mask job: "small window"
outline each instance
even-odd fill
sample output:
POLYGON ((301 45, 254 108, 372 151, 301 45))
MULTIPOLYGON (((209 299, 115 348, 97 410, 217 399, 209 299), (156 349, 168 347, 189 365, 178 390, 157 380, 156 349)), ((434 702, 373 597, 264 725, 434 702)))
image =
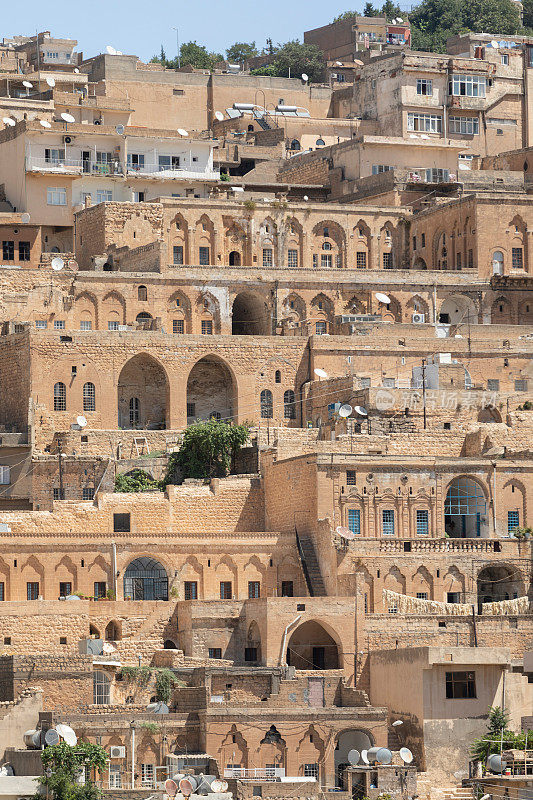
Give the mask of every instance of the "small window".
POLYGON ((30 261, 30 241, 19 241, 18 245, 19 257, 19 261, 30 261))
POLYGON ((47 190, 47 204, 50 205, 67 206, 67 197, 66 188, 58 187, 49 187, 47 190))
POLYGON ((446 686, 446 699, 476 699, 475 672, 446 672, 445 684, 446 686))
POLYGON ((10 466, 0 466, 0 485, 8 485, 11 483, 10 470, 10 466))
POLYGON ((258 658, 257 652, 257 648, 255 647, 246 647, 245 650, 245 661, 248 662, 257 662, 258 658))
POLYGON ((173 327, 173 334, 184 334, 184 320, 180 319, 175 319, 172 321, 173 327))
POLYGON ((417 95, 432 96, 433 92, 433 87, 432 80, 426 79, 417 79, 417 95))
POLYGON ((355 486, 356 484, 356 471, 354 470, 347 470, 346 477, 346 485, 351 486, 355 486))
POLYGON ((138 300, 141 301, 146 301, 148 300, 147 291, 147 287, 143 285, 142 285, 138 287, 138 300))
POLYGON ((318 147, 320 147, 325 146, 325 142, 322 138, 318 138, 316 141, 315 145, 318 147))
POLYGON ((428 535, 429 531, 429 517, 428 510, 422 509, 423 510, 418 509, 416 512, 416 531, 417 535, 428 535))
POLYGON ((105 597, 107 592, 107 585, 105 581, 94 582, 93 588, 94 594, 94 598, 98 600, 99 599, 105 597))
POLYGON ((36 329, 46 329, 47 327, 47 321, 45 320, 36 320, 35 325, 36 329))
POLYGON ((221 648, 217 647, 215 648, 208 648, 208 657, 211 659, 221 659, 222 657, 222 652, 221 648))
POLYGON ((232 599, 232 581, 220 581, 220 599, 232 599))
POLYGON ((383 535, 388 536, 394 535, 394 510, 384 509, 386 510, 382 510, 382 531, 383 535))
POLYGON ((66 387, 64 383, 59 382, 54 385, 54 411, 66 411, 66 387))
POLYGON ((111 331, 118 331, 119 329, 119 322, 115 320, 112 320, 108 321, 108 330, 111 331))
POLYGON ((276 370, 275 373, 275 383, 281 383, 281 372, 280 370, 276 370))
POLYGON ((315 334, 318 335, 323 335, 327 333, 327 323, 324 321, 317 321, 315 325, 315 334))
POLYGON ((59 596, 62 597, 66 597, 72 594, 72 586, 71 582, 60 582, 59 587, 59 596))
POLYGON ((93 674, 93 704, 98 705, 108 705, 110 702, 110 680, 104 671, 97 670, 93 674))
POLYGON ((428 593, 426 592, 417 592, 416 595, 417 599, 427 600, 428 598, 428 593))
POLYGON ((508 534, 510 537, 519 526, 519 510, 511 510, 513 511, 508 511, 507 516, 507 524, 508 534))
POLYGON ((524 392, 528 390, 528 383, 527 379, 516 379, 514 382, 514 390, 517 392, 524 392))
POLYGON ((361 534, 360 517, 360 509, 348 509, 348 527, 351 532, 357 535, 361 534))
POLYGON ((213 324, 211 320, 202 320, 201 323, 201 334, 204 335, 212 335, 213 333, 213 324))
POLYGON ((88 331, 92 330, 92 321, 90 320, 81 320, 80 323, 80 330, 84 331, 88 331))
POLYGON ((55 321, 54 319, 54 330, 65 330, 65 320, 60 320, 56 319, 55 321))
POLYGON ((113 532, 130 532, 131 529, 130 524, 130 513, 113 513, 113 532))
POLYGON ((14 261, 14 241, 4 240, 2 244, 3 256, 4 261, 14 261))
POLYGON ((392 252, 385 252, 387 253, 383 253, 383 268, 386 269, 392 269, 393 267, 393 256, 392 252))
POLYGON ((507 54, 501 54, 501 65, 502 65, 506 66, 509 65, 509 55, 507 54))
POLYGON ((90 486, 91 487, 83 487, 82 492, 82 499, 85 501, 92 501, 94 498, 94 487, 90 486))
POLYGON ((260 398, 260 408, 261 418, 266 419, 273 419, 273 399, 272 392, 267 389, 261 391, 260 398))
POLYGON ((198 585, 196 581, 185 581, 184 586, 184 600, 198 600, 198 585))
POLYGON ((199 265, 206 266, 210 264, 210 248, 207 246, 200 246, 199 249, 199 265))
POLYGON ((187 402, 187 417, 194 417, 196 416, 195 409, 195 403, 191 402, 187 402))
POLYGON ((500 383, 499 379, 488 379, 487 382, 487 389, 488 391, 499 392, 500 387, 500 383))
POLYGON ((288 252, 288 267, 291 268, 297 268, 298 266, 298 250, 294 249, 289 249, 288 252))
POLYGON ((364 251, 360 251, 356 253, 356 269, 367 269, 367 253, 364 251))
POLYGON ((27 600, 38 600, 39 594, 39 582, 27 582, 27 600))
POLYGON ((263 267, 269 268, 268 267, 273 267, 273 250, 269 248, 265 248, 264 250, 263 248, 263 267))
POLYGON ((286 390, 284 393, 284 419, 296 419, 296 413, 295 394, 293 390, 286 390))
POLYGON ((523 249, 519 247, 520 248, 516 248, 512 247, 512 269, 523 269, 523 249))
POLYGON ((182 245, 174 245, 173 248, 173 263, 176 265, 184 265, 184 249, 182 245))

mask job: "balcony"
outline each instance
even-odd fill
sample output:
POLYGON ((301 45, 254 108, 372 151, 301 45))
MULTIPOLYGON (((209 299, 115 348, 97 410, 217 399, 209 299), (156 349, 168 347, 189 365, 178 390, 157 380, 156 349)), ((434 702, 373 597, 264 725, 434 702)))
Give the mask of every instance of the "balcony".
POLYGON ((44 157, 26 156, 26 171, 70 175, 94 175, 99 177, 103 176, 124 175, 123 165, 117 161, 103 163, 89 160, 62 158, 48 158, 44 157))
MULTIPOLYGON (((253 768, 233 767, 233 768, 224 768, 224 778, 247 780, 274 780, 285 778, 285 769, 280 767, 253 768)), ((313 780, 312 776, 307 780, 313 780)))
POLYGON ((142 164, 127 164, 127 176, 140 175, 160 180, 208 180, 217 181, 221 178, 219 170, 207 169, 202 170, 199 166, 197 169, 188 169, 177 166, 170 167, 162 166, 156 162, 146 162, 142 164))

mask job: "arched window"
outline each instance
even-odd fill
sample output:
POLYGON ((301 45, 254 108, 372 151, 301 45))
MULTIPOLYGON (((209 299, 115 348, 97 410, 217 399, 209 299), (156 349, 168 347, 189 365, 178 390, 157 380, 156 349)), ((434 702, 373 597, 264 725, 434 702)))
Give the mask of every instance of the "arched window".
POLYGON ((95 385, 91 382, 86 382, 83 387, 83 411, 95 411, 95 385))
POLYGON ((247 128, 248 132, 253 132, 254 130, 254 126, 253 124, 249 124, 247 128))
POLYGON ((147 296, 147 287, 141 284, 138 288, 138 300, 141 301, 147 301, 148 297, 147 296))
POLYGON ((275 383, 281 383, 281 372, 280 370, 276 370, 275 373, 275 383))
POLYGON ((294 390, 286 390, 284 394, 284 419, 296 419, 295 395, 294 390))
POLYGON ((54 411, 66 411, 66 388, 65 384, 61 382, 57 382, 54 386, 54 411))
POLYGON ((129 402, 129 408, 130 428, 135 428, 139 424, 140 420, 140 400, 136 397, 132 397, 129 402))
POLYGON ((152 320, 152 316, 150 313, 146 312, 141 312, 137 315, 136 320, 136 322, 140 323, 144 323, 148 321, 152 320))
POLYGON ((301 147, 299 140, 295 139, 293 139, 290 145, 290 149, 293 151, 298 151, 302 148, 301 147))
POLYGON ((318 138, 315 143, 317 147, 325 146, 325 142, 322 138, 318 138))
POLYGON ((322 249, 326 251, 328 251, 332 250, 332 245, 330 242, 326 241, 325 241, 322 246, 322 249))
POLYGON ((268 419, 273 418, 273 400, 272 391, 266 389, 261 392, 260 397, 260 402, 261 418, 268 419))
POLYGON ((168 577, 165 568, 157 561, 151 558, 144 556, 136 559, 129 564, 124 574, 124 597, 133 600, 168 600, 168 577))
POLYGON ((502 275, 503 273, 504 261, 504 257, 502 251, 495 251, 493 255, 492 262, 492 270, 493 274, 498 274, 502 275))
POLYGON ((105 672, 97 670, 93 674, 93 704, 98 705, 110 705, 110 681, 105 672))

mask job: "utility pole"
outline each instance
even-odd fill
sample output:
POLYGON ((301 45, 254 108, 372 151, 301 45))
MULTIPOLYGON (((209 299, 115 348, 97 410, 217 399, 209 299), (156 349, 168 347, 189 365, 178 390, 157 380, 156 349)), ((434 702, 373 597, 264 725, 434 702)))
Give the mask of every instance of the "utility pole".
POLYGON ((59 480, 59 499, 64 501, 64 490, 63 477, 62 454, 62 439, 58 437, 58 458, 59 480))
POLYGON ((422 360, 422 379, 423 401, 423 425, 425 431, 427 428, 427 424, 426 401, 426 360, 424 357, 422 360))
POLYGON ((181 67, 181 57, 180 53, 179 34, 179 28, 175 27, 172 28, 176 31, 177 53, 177 57, 178 69, 182 68, 181 67))

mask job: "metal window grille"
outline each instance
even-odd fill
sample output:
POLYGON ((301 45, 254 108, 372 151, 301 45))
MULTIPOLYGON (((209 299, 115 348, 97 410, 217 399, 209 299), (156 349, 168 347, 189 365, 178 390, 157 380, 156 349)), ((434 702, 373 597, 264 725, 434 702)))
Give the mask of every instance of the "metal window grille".
POLYGON ((348 509, 348 527, 351 532, 358 535, 361 531, 360 524, 360 509, 348 509))
POLYGON ((64 383, 59 382, 54 385, 54 411, 66 411, 66 387, 64 383))
POLYGON ((273 399, 272 392, 267 389, 261 391, 260 398, 260 408, 261 418, 265 419, 269 419, 273 418, 273 399))
POLYGON ((179 320, 175 319, 174 321, 173 319, 173 333, 176 334, 184 334, 184 320, 179 320))
POLYGON ((390 536, 394 535, 394 510, 384 509, 386 510, 382 510, 382 531, 383 535, 390 536))
POLYGON ((260 581, 248 581, 248 597, 251 599, 255 599, 260 597, 260 581))
POLYGON ((416 527, 417 535, 428 535, 429 531, 429 516, 427 510, 417 510, 416 515, 416 527))
POLYGON ((212 335, 213 331, 213 324, 211 320, 202 320, 201 325, 201 331, 202 335, 212 335))
POLYGON ((458 479, 452 483, 447 493, 445 503, 445 515, 453 516, 456 515, 468 515, 485 514, 486 510, 486 501, 481 487, 471 479, 458 479))
POLYGON ((95 411, 95 385, 91 382, 86 382, 83 387, 83 411, 95 411))
POLYGON ((196 581, 186 581, 184 588, 184 600, 194 600, 198 599, 197 587, 198 585, 196 581))
POLYGON ((515 529, 519 527, 519 510, 508 511, 507 518, 507 522, 508 534, 510 535, 515 529))
POLYGON ((512 247, 512 268, 517 269, 523 269, 523 248, 516 248, 512 247))
POLYGON ((297 268, 298 266, 298 251, 294 249, 289 249, 288 252, 288 267, 291 268, 297 268))
POLYGON ((286 390, 284 394, 284 419, 296 419, 295 395, 294 390, 286 390))

